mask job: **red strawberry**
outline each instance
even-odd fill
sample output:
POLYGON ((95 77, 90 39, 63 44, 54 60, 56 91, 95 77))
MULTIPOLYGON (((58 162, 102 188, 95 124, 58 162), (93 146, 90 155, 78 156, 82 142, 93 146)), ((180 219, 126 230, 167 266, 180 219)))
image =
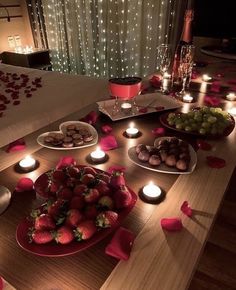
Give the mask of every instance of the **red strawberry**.
POLYGON ((115 170, 112 174, 110 181, 110 185, 114 188, 118 188, 123 185, 125 185, 125 181, 124 177, 123 172, 116 171, 115 173, 115 170))
POLYGON ((89 166, 87 166, 82 169, 84 174, 90 174, 94 176, 95 176, 97 172, 96 171, 95 169, 89 166))
POLYGON ((58 181, 53 181, 50 185, 50 190, 52 193, 56 193, 60 188, 62 186, 61 183, 57 182, 58 181))
POLYGON ((76 228, 74 231, 76 239, 76 240, 80 241, 89 239, 96 233, 97 229, 94 223, 94 221, 88 220, 81 222, 76 228))
POLYGON ((104 209, 104 210, 108 210, 108 209, 112 210, 114 207, 114 202, 112 198, 109 196, 105 195, 101 197, 98 201, 99 208, 100 207, 104 209))
POLYGON ((104 173, 100 173, 96 175, 96 178, 105 182, 108 183, 110 182, 110 176, 104 173))
POLYGON ((97 201, 100 195, 98 190, 94 188, 91 188, 87 190, 84 194, 84 200, 88 203, 93 203, 97 201))
POLYGON ((96 188, 98 190, 101 195, 108 195, 110 192, 111 191, 107 183, 102 180, 98 180, 96 185, 93 187, 96 188))
POLYGON ((79 195, 87 191, 88 189, 88 187, 84 184, 80 184, 76 185, 73 191, 73 192, 75 195, 79 195))
POLYGON ((67 173, 70 177, 74 178, 79 177, 80 170, 76 167, 72 166, 67 168, 67 173))
POLYGON ((84 213, 86 218, 89 219, 95 219, 98 214, 98 210, 96 204, 90 204, 86 206, 84 213))
POLYGON ((61 189, 57 192, 57 197, 60 199, 66 200, 70 200, 72 198, 73 194, 72 190, 69 188, 66 187, 61 189))
POLYGON ((38 230, 52 230, 56 228, 56 225, 53 219, 49 214, 44 214, 44 213, 42 214, 37 217, 36 218, 34 224, 35 229, 38 230))
POLYGON ((66 204, 64 200, 56 200, 56 201, 50 204, 49 202, 48 205, 48 209, 47 207, 48 214, 54 218, 55 219, 56 219, 65 212, 66 204))
POLYGON ((66 182, 66 186, 72 188, 74 187, 76 183, 76 179, 71 177, 69 178, 67 178, 66 182))
POLYGON ((57 230, 55 239, 57 243, 64 244, 68 244, 74 240, 74 236, 73 231, 70 227, 66 226, 62 226, 57 230))
POLYGON ((51 242, 53 239, 53 235, 50 231, 44 230, 40 231, 42 230, 36 230, 29 236, 31 236, 30 241, 34 241, 37 244, 45 244, 51 242))
POLYGON ((75 197, 74 195, 70 201, 69 206, 70 209, 81 209, 83 208, 85 203, 83 195, 76 195, 75 197))
POLYGON ((55 182, 56 181, 63 183, 66 179, 66 174, 61 170, 55 170, 52 174, 52 178, 55 182))
POLYGON ((95 179, 94 175, 90 174, 84 174, 83 176, 82 174, 81 181, 82 183, 87 185, 88 184, 95 180, 95 179))
POLYGON ((83 217, 83 216, 79 210, 77 209, 71 209, 67 212, 67 216, 65 221, 66 225, 73 227, 75 227, 82 221, 83 217))
POLYGON ((103 228, 112 227, 116 223, 118 218, 118 214, 116 212, 112 211, 104 211, 99 214, 96 219, 96 225, 103 228))
POLYGON ((132 200, 132 196, 127 187, 125 186, 121 186, 115 193, 113 196, 114 198, 116 208, 119 209, 125 208, 129 206, 131 204, 132 200))

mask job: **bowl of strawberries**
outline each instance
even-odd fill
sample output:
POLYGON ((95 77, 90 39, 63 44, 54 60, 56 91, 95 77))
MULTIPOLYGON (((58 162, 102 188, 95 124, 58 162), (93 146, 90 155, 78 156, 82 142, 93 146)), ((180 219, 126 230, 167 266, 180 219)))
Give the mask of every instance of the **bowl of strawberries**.
POLYGON ((118 171, 114 171, 110 174, 101 170, 88 166, 77 165, 75 162, 58 167, 44 173, 37 178, 34 185, 37 195, 43 198, 44 202, 37 208, 32 210, 30 214, 21 221, 18 226, 16 232, 16 239, 20 247, 31 253, 42 256, 55 257, 69 255, 84 250, 102 240, 116 229, 133 208, 137 200, 137 196, 126 184, 123 173, 118 171))

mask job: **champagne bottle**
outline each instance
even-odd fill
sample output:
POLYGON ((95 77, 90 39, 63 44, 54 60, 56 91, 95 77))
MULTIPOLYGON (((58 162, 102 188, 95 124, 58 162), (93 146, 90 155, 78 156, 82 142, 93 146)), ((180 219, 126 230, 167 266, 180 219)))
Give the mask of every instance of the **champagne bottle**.
POLYGON ((172 73, 173 84, 177 86, 181 84, 181 80, 180 63, 180 59, 181 49, 183 45, 191 45, 192 43, 192 23, 194 14, 194 10, 189 8, 185 10, 184 22, 181 37, 179 42, 176 48, 174 58, 173 64, 172 73))

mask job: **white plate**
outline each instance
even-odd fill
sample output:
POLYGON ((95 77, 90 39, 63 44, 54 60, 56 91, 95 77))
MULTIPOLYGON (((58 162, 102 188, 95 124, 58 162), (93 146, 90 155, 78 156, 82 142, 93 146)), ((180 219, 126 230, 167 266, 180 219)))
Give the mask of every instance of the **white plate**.
POLYGON ((59 150, 71 150, 88 147, 97 144, 98 140, 98 134, 95 128, 89 124, 85 122, 77 121, 68 121, 63 123, 59 125, 60 131, 53 131, 44 133, 39 136, 38 135, 37 142, 42 146, 50 149, 59 150), (60 147, 55 146, 46 144, 44 142, 44 138, 50 134, 51 133, 61 133, 65 132, 65 128, 71 124, 77 124, 86 129, 92 134, 93 138, 93 140, 89 142, 87 142, 80 146, 75 146, 70 148, 60 147))
POLYGON ((141 112, 137 112, 133 114, 126 114, 120 111, 114 115, 113 114, 112 112, 115 101, 114 99, 106 100, 97 102, 100 113, 101 112, 105 114, 110 117, 112 121, 120 120, 123 119, 137 116, 151 113, 156 112, 160 112, 168 110, 180 108, 182 104, 172 97, 167 95, 164 95, 160 93, 154 93, 150 94, 146 94, 140 95, 134 98, 139 109, 143 108, 147 108, 147 112, 143 113, 141 112), (158 107, 164 107, 161 109, 157 110, 158 107))
POLYGON ((0 214, 2 214, 7 208, 10 202, 11 198, 11 193, 8 188, 5 187, 0 185, 0 214))
MULTIPOLYGON (((197 163, 197 157, 196 153, 191 145, 189 143, 189 149, 191 160, 187 171, 179 171, 179 170, 175 168, 169 167, 163 163, 156 167, 151 166, 148 162, 141 162, 138 158, 135 149, 136 146, 129 148, 128 153, 128 155, 131 161, 137 165, 146 169, 154 171, 163 173, 176 174, 189 174, 193 172, 197 163)), ((154 145, 155 146, 159 140, 163 139, 172 138, 170 137, 160 137, 155 140, 154 145)))

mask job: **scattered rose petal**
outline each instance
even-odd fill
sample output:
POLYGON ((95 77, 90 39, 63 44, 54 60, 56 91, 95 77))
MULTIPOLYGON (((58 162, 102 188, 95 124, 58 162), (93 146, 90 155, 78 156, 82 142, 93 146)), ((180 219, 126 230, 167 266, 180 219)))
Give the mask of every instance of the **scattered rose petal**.
POLYGON ((109 136, 102 137, 100 141, 100 148, 105 151, 111 150, 117 148, 118 146, 117 142, 114 136, 112 135, 107 135, 109 136))
POLYGON ((101 128, 102 132, 108 134, 106 133, 110 133, 112 131, 112 127, 108 125, 103 125, 101 128))
POLYGON ((208 166, 214 168, 218 168, 216 169, 222 168, 226 166, 226 161, 224 159, 213 156, 208 156, 206 157, 208 166))
POLYGON ((220 102, 221 104, 221 99, 217 97, 213 96, 205 96, 204 101, 205 104, 211 106, 215 106, 213 107, 218 106, 219 106, 220 102))
POLYGON ((166 108, 163 106, 158 106, 154 108, 156 109, 154 110, 159 111, 164 110, 166 108))
POLYGON ((183 227, 182 222, 180 218, 165 218, 161 219, 161 224, 162 228, 168 231, 178 231, 182 230, 183 227))
POLYGON ((74 158, 70 156, 64 156, 66 157, 61 157, 61 158, 56 166, 56 169, 61 169, 70 165, 76 165, 76 162, 74 158))
POLYGON ((107 171, 107 172, 111 174, 115 171, 116 172, 124 172, 126 169, 127 168, 119 165, 113 165, 115 166, 110 166, 107 171))
POLYGON ((27 94, 26 95, 27 99, 28 98, 32 97, 32 95, 33 94, 29 93, 27 94))
POLYGON ((216 81, 212 83, 210 90, 212 92, 219 93, 221 88, 220 83, 219 81, 216 81))
POLYGON ((156 88, 160 88, 161 84, 161 80, 159 76, 154 75, 149 81, 152 86, 156 88))
POLYGON ((88 123, 92 125, 96 124, 98 118, 98 114, 94 111, 90 111, 92 112, 88 113, 85 117, 80 120, 87 123, 88 123))
POLYGON ((205 141, 201 140, 197 140, 197 147, 202 150, 208 151, 212 149, 212 145, 208 143, 205 141))
POLYGON ((19 151, 26 149, 26 144, 24 140, 25 139, 20 139, 18 140, 17 140, 11 143, 7 146, 6 151, 8 153, 19 151))
POLYGON ((181 206, 181 211, 186 215, 189 217, 193 216, 192 215, 192 209, 189 205, 187 201, 184 201, 182 205, 181 206))
POLYGON ((118 259, 124 260, 128 260, 129 258, 135 237, 134 233, 129 230, 122 227, 120 227, 116 232, 113 237, 112 239, 105 249, 105 253, 114 257, 118 259))
POLYGON ((157 137, 160 137, 165 135, 165 128, 161 127, 157 127, 158 128, 155 128, 152 130, 152 134, 157 137))
POLYGON ((147 113, 148 112, 148 108, 146 107, 142 107, 144 108, 140 108, 139 111, 141 113, 147 113))
POLYGON ((26 178, 22 177, 24 178, 20 178, 16 186, 15 190, 18 192, 29 191, 33 190, 34 183, 33 182, 30 178, 26 178))
POLYGON ((19 100, 15 100, 13 103, 13 105, 19 105, 20 103, 20 101, 19 100))
POLYGON ((7 108, 5 104, 0 104, 0 110, 3 110, 1 111, 6 110, 6 108, 7 108))
POLYGON ((227 83, 231 85, 236 85, 236 79, 232 79, 227 82, 227 83))
POLYGON ((200 72, 196 70, 193 70, 192 72, 191 79, 196 79, 200 76, 200 72))

